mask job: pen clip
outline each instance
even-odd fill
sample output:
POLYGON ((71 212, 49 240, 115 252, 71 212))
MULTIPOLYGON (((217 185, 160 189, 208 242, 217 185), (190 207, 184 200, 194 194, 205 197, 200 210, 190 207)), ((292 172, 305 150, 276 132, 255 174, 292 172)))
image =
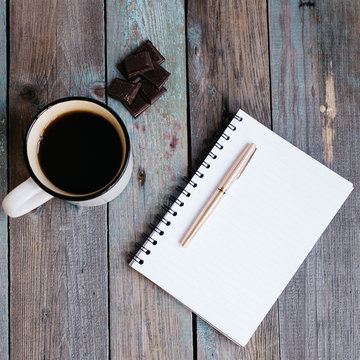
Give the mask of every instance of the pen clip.
POLYGON ((239 179, 244 170, 247 166, 257 149, 255 145, 256 144, 251 144, 252 151, 250 152, 250 156, 248 156, 247 160, 246 158, 246 162, 238 169, 238 175, 237 173, 235 180, 239 179))

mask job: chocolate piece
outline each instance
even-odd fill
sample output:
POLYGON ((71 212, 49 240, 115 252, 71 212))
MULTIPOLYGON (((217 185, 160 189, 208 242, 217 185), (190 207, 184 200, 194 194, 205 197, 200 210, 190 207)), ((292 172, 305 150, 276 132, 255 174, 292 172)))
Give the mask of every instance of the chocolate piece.
POLYGON ((144 51, 142 52, 127 56, 124 61, 125 63, 126 71, 129 78, 135 77, 137 75, 142 74, 149 71, 154 69, 153 64, 151 60, 150 55, 148 51, 144 51))
POLYGON ((124 105, 134 118, 136 118, 140 115, 147 109, 150 107, 150 104, 146 102, 141 92, 139 91, 137 95, 135 97, 131 104, 129 104, 123 100, 120 100, 122 103, 124 105))
POLYGON ((163 86, 160 90, 158 89, 147 80, 145 79, 141 82, 141 86, 140 90, 144 96, 144 97, 148 103, 152 104, 155 102, 167 91, 163 86))
POLYGON ((134 83, 136 83, 140 82, 142 78, 139 75, 135 77, 131 78, 129 78, 126 70, 125 62, 123 61, 117 65, 117 67, 118 69, 123 76, 130 81, 134 83))
MULTIPOLYGON (((135 119, 139 116, 162 96, 167 90, 163 86, 170 75, 170 73, 160 66, 165 60, 164 56, 157 50, 150 40, 147 40, 134 51, 120 62, 117 67, 123 76, 132 83, 138 83, 140 89, 133 99, 129 94, 120 96, 114 89, 109 89, 109 95, 120 100, 122 103, 132 115, 135 119), (130 103, 126 101, 130 99, 130 103)), ((123 88, 122 91, 126 92, 123 88)))
POLYGON ((111 83, 109 87, 108 92, 109 96, 116 99, 125 101, 129 104, 133 103, 132 102, 139 90, 141 85, 140 83, 136 84, 134 84, 125 80, 115 78, 111 83))
POLYGON ((159 52, 150 40, 147 40, 146 42, 142 44, 136 52, 144 51, 148 51, 153 62, 159 65, 163 63, 165 60, 164 56, 159 52))
POLYGON ((171 74, 162 67, 154 63, 154 70, 149 71, 142 74, 143 77, 149 81, 159 89, 162 87, 169 77, 170 75, 171 74))

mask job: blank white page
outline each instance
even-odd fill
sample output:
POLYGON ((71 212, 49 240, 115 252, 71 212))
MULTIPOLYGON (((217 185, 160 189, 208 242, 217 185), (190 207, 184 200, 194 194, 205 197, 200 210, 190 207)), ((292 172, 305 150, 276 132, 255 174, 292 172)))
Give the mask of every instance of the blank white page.
POLYGON ((165 218, 172 223, 168 226, 160 222, 157 228, 165 233, 161 236, 155 231, 150 235, 158 244, 146 241, 144 246, 152 252, 147 256, 141 249, 137 254, 137 261, 143 260, 142 264, 134 260, 129 264, 135 269, 169 293, 218 330, 238 344, 245 345, 352 190, 352 184, 289 143, 240 110, 237 114, 242 120, 233 119, 230 126, 237 130, 226 129, 225 133, 231 138, 227 140, 221 137, 218 142, 223 148, 214 147, 211 152, 216 155, 216 160, 209 156, 205 160, 211 167, 200 166, 199 171, 205 175, 201 178, 195 174, 192 180, 198 185, 194 188, 190 183, 185 188, 191 195, 187 197, 181 193, 178 199, 185 204, 181 207, 175 202, 171 209, 178 215, 165 214, 165 218), (185 249, 181 245, 184 234, 235 160, 249 143, 256 143, 257 150, 241 177, 234 183, 210 217, 185 249))

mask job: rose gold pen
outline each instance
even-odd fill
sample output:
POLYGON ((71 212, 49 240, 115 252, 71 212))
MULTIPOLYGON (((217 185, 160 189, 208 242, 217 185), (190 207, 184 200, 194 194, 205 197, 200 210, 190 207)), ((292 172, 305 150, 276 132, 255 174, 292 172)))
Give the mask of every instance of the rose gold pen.
POLYGON ((231 167, 229 171, 222 180, 217 188, 210 198, 207 203, 194 221, 190 227, 183 240, 181 244, 184 247, 186 247, 209 216, 213 211, 224 195, 236 179, 238 179, 243 172, 256 150, 256 145, 251 142, 235 161, 231 167))

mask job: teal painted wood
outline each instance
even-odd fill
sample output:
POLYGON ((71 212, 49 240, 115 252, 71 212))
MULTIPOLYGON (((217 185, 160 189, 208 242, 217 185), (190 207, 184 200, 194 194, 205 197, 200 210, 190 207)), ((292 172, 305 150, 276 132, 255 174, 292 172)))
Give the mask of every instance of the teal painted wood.
MULTIPOLYGON (((10 355, 14 359, 108 359, 108 289, 107 248, 107 206, 92 208, 78 208, 62 201, 53 199, 36 211, 19 218, 10 220, 10 355)), ((104 5, 103 0, 77 1, 41 1, 11 0, 10 7, 9 149, 9 188, 13 188, 28 177, 22 155, 22 140, 27 127, 35 114, 45 104, 61 97, 74 95, 97 96, 104 100, 100 90, 105 78, 104 5)))
POLYGON ((127 253, 135 249, 135 241, 142 242, 141 233, 148 230, 147 223, 156 221, 153 217, 161 211, 161 203, 167 203, 168 195, 174 192, 174 187, 187 169, 187 124, 184 4, 182 0, 147 1, 143 0, 131 1, 107 0, 107 78, 109 82, 119 74, 115 66, 121 59, 138 46, 142 40, 150 39, 165 57, 167 61, 162 65, 172 74, 165 86, 168 90, 164 97, 157 102, 135 121, 119 102, 108 98, 109 105, 116 110, 125 122, 130 135, 134 160, 134 169, 132 178, 124 193, 109 205, 109 253, 110 275, 110 351, 112 359, 193 359, 192 338, 192 313, 160 289, 128 266, 127 253))
POLYGON ((352 1, 335 2, 331 1, 302 2, 294 1, 269 1, 273 127, 275 131, 354 183, 354 192, 323 235, 280 298, 279 309, 281 344, 281 359, 360 359, 360 339, 359 296, 360 279, 357 275, 360 256, 358 211, 360 198, 359 187, 360 164, 358 160, 360 155, 359 135, 360 71, 357 60, 360 52, 359 28, 360 4, 352 1))
MULTIPOLYGON (((0 2, 0 91, 0 202, 6 194, 8 186, 7 161, 7 109, 6 105, 7 99, 7 65, 6 50, 7 46, 6 35, 6 3, 4 0, 0 2)), ((1 207, 0 210, 0 360, 8 359, 9 355, 9 317, 8 306, 9 302, 8 295, 9 278, 8 269, 8 227, 7 218, 1 207)))
MULTIPOLYGON (((188 4, 188 57, 191 129, 191 153, 193 162, 205 147, 204 140, 214 134, 214 130, 220 128, 229 113, 235 114, 240 107, 266 125, 271 125, 269 63, 266 1, 204 1, 190 0, 188 4)), ((201 319, 196 318, 198 359, 279 359, 279 333, 277 304, 275 304, 245 348, 238 346, 226 338, 201 319)))

